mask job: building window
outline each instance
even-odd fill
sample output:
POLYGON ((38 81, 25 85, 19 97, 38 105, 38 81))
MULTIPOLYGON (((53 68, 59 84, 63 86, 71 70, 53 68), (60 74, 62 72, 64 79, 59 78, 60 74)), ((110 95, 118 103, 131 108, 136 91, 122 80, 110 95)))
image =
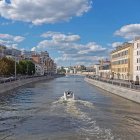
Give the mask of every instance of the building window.
POLYGON ((126 55, 128 55, 128 49, 126 52, 126 55))
POLYGON ((137 65, 137 72, 139 68, 137 65))
POLYGON ((137 48, 140 48, 140 43, 137 43, 137 48))
POLYGON ((128 62, 128 59, 125 59, 125 64, 129 63, 128 62))

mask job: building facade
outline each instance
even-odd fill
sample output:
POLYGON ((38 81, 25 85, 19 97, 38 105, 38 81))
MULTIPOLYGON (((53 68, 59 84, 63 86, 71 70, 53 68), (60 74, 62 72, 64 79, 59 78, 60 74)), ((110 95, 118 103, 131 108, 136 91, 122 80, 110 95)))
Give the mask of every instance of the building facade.
POLYGON ((111 76, 113 79, 117 79, 128 80, 128 81, 133 80, 133 43, 125 43, 120 46, 116 47, 116 49, 115 50, 111 52, 111 76))
POLYGON ((0 45, 0 59, 4 57, 6 57, 17 61, 18 63, 21 60, 28 60, 32 61, 35 65, 35 71, 36 75, 40 75, 55 74, 57 73, 57 65, 51 57, 49 57, 49 53, 46 51, 45 51, 38 53, 34 51, 28 51, 24 50, 22 51, 12 48, 8 48, 5 46, 1 44, 0 45))
POLYGON ((99 76, 99 70, 100 64, 96 64, 93 66, 95 70, 95 75, 99 76))
POLYGON ((0 44, 0 58, 8 56, 12 56, 10 57, 14 56, 19 57, 21 55, 21 51, 13 48, 8 48, 5 46, 0 44))
POLYGON ((135 81, 135 84, 140 84, 140 38, 136 38, 138 39, 135 39, 134 43, 134 47, 133 58, 134 56, 133 61, 134 66, 133 69, 134 73, 133 74, 133 81, 135 81))
POLYGON ((100 61, 99 70, 99 75, 101 78, 110 79, 111 77, 111 62, 107 60, 102 60, 100 61))
POLYGON ((57 74, 57 65, 58 64, 54 63, 54 69, 53 67, 54 71, 54 74, 57 74))
POLYGON ((32 60, 32 59, 33 54, 35 57, 36 53, 35 51, 28 51, 24 50, 21 52, 21 56, 23 60, 32 60))
POLYGON ((48 75, 49 73, 49 75, 54 74, 57 72, 57 66, 54 62, 54 61, 50 56, 49 58, 49 54, 46 50, 45 52, 43 52, 36 54, 32 55, 32 61, 37 64, 41 66, 41 67, 38 66, 37 68, 40 68, 38 69, 39 71, 42 67, 43 69, 44 75, 48 75))
POLYGON ((44 66, 43 65, 35 64, 35 75, 39 75, 43 76, 44 74, 44 66))

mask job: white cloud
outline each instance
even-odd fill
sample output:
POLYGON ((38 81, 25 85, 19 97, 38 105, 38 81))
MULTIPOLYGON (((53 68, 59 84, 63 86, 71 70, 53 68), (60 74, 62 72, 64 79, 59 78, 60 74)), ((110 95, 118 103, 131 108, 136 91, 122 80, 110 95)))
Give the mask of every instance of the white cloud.
POLYGON ((16 42, 22 42, 25 38, 21 36, 16 36, 12 39, 16 42))
POLYGON ((80 36, 78 35, 70 34, 72 35, 67 34, 63 34, 58 32, 48 32, 41 35, 41 36, 46 38, 46 39, 40 42, 37 46, 32 48, 33 50, 37 49, 35 50, 40 50, 50 48, 54 49, 52 48, 56 48, 60 51, 58 52, 67 52, 67 50, 70 54, 71 51, 77 52, 77 54, 87 54, 93 52, 103 51, 107 49, 105 48, 104 48, 100 45, 98 45, 98 44, 94 42, 90 42, 84 45, 85 44, 76 43, 80 38, 80 36))
POLYGON ((110 45, 114 48, 115 48, 123 44, 122 42, 114 42, 110 45))
POLYGON ((97 62, 97 59, 105 57, 106 53, 107 53, 107 49, 103 47, 95 42, 90 42, 86 44, 82 44, 77 42, 80 38, 80 36, 78 35, 70 34, 64 34, 56 32, 49 32, 42 35, 41 36, 45 37, 45 40, 41 41, 37 46, 32 48, 32 50, 39 50, 37 51, 44 50, 51 50, 54 52, 60 53, 59 54, 60 56, 56 58, 55 57, 55 61, 60 62, 58 63, 60 66, 60 63, 69 63, 69 61, 73 62, 74 63, 84 63, 82 64, 88 63, 92 63, 97 62))
POLYGON ((2 22, 1 21, 0 26, 6 26, 14 23, 14 21, 10 22, 2 22))
POLYGON ((99 60, 104 59, 107 57, 99 56, 84 56, 76 57, 72 57, 66 54, 63 54, 61 57, 55 58, 55 62, 59 65, 65 64, 70 65, 70 63, 71 61, 71 64, 76 65, 86 65, 84 66, 95 65, 93 64, 98 63, 99 60))
POLYGON ((54 23, 63 21, 67 21, 76 16, 81 16, 85 13, 88 12, 91 7, 92 3, 92 0, 11 0, 10 4, 9 2, 8 4, 5 0, 1 0, 3 1, 0 1, 0 15, 5 18, 15 20, 21 21, 30 22, 36 25, 39 25, 45 23, 54 23))
POLYGON ((114 35, 120 36, 126 39, 133 39, 138 36, 140 36, 140 24, 128 24, 130 25, 126 25, 122 27, 114 33, 116 34, 114 35))
POLYGON ((14 37, 12 35, 6 34, 0 34, 0 38, 3 39, 12 39, 14 37))
POLYGON ((30 50, 32 51, 36 51, 36 47, 34 47, 30 50))
POLYGON ((0 44, 2 44, 8 47, 15 48, 17 48, 18 44, 24 40, 26 38, 22 36, 15 36, 8 34, 0 34, 0 44))
POLYGON ((81 62, 79 61, 85 62, 86 61, 91 62, 91 60, 93 64, 96 60, 97 61, 102 58, 106 58, 105 57, 93 56, 89 56, 85 57, 83 56, 75 57, 71 57, 71 56, 67 54, 63 54, 62 57, 59 57, 54 60, 59 61, 74 61, 81 62))
POLYGON ((6 47, 16 49, 18 49, 18 44, 7 44, 6 47))
POLYGON ((15 36, 8 34, 0 34, 0 39, 11 41, 18 42, 22 42, 25 38, 21 36, 15 36))
POLYGON ((79 51, 78 54, 87 54, 93 52, 105 51, 106 49, 107 48, 103 48, 100 44, 99 46, 96 42, 91 42, 87 44, 86 43, 85 49, 79 51))
POLYGON ((42 37, 47 38, 52 38, 52 40, 60 42, 74 42, 80 40, 80 36, 78 35, 71 35, 73 34, 66 35, 59 32, 53 32, 49 31, 41 35, 42 37))

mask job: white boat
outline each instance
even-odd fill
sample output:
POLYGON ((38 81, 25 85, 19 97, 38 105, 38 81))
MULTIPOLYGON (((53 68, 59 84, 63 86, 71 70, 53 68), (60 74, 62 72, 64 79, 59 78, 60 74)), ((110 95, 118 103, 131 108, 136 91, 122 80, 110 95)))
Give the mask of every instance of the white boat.
POLYGON ((69 91, 65 91, 64 94, 64 100, 67 100, 65 101, 70 100, 74 100, 74 93, 72 91, 68 90, 69 91))

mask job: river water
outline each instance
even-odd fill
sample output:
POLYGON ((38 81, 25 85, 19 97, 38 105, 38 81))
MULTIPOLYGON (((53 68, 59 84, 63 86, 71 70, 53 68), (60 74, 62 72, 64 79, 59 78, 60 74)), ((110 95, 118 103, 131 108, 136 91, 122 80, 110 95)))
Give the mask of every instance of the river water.
POLYGON ((3 94, 0 98, 0 140, 140 140, 140 105, 117 96, 104 91, 93 86, 89 84, 84 81, 84 77, 76 76, 69 76, 65 77, 59 78, 52 80, 46 81, 42 81, 38 83, 31 84, 9 92, 3 94), (75 101, 63 102, 62 97, 64 91, 70 89, 75 93, 75 101))

